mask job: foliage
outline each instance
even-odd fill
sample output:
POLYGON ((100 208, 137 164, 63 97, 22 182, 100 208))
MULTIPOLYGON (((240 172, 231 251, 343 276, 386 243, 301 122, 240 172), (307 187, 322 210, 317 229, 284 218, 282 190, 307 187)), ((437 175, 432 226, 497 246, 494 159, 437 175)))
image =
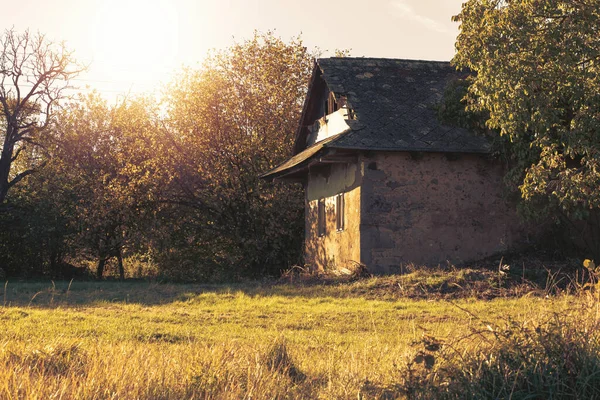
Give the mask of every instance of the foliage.
POLYGON ((187 215, 180 215, 176 223, 181 239, 189 242, 196 257, 188 262, 206 264, 209 275, 220 265, 226 265, 236 276, 256 276, 260 274, 274 274, 299 260, 302 232, 302 197, 298 188, 268 183, 260 179, 260 175, 288 158, 293 142, 312 65, 311 56, 298 37, 287 44, 271 32, 255 34, 253 38, 209 57, 200 70, 185 69, 168 89, 166 103, 168 115, 165 127, 169 139, 167 165, 174 179, 169 194, 171 203, 185 206, 191 210, 187 215))
POLYGON ((26 193, 23 189, 24 185, 15 188, 11 194, 11 201, 18 204, 0 213, 0 225, 6 228, 0 230, 0 268, 9 276, 33 276, 44 274, 54 277, 65 276, 71 276, 72 272, 64 262, 72 232, 70 220, 63 214, 64 210, 59 193, 47 190, 47 187, 35 186, 28 184, 26 193))
MULTIPOLYGON (((4 229, 0 229, 0 267, 10 276, 21 276, 28 277, 46 275, 56 278, 70 278, 76 275, 85 275, 85 272, 65 262, 74 251, 74 242, 76 231, 76 223, 73 218, 76 204, 75 193, 66 176, 52 173, 52 163, 51 163, 25 179, 22 185, 18 185, 11 190, 7 207, 0 214, 0 224, 4 229)), ((50 148, 48 141, 50 135, 45 135, 46 148, 50 148)))
MULTIPOLYGON (((472 110, 489 113, 488 127, 497 130, 511 141, 509 157, 512 169, 509 175, 511 186, 519 186, 526 210, 532 216, 552 216, 556 219, 563 217, 573 220, 585 218, 597 211, 600 205, 600 196, 596 190, 600 183, 600 94, 597 83, 600 78, 600 45, 597 28, 600 24, 600 8, 597 0, 569 1, 539 0, 470 0, 464 4, 462 10, 454 19, 460 22, 460 31, 456 43, 457 53, 453 61, 459 68, 467 68, 474 73, 469 91, 471 98, 469 106, 472 110)), ((595 239, 593 253, 600 251, 600 235, 595 239)))
POLYGON ((108 260, 112 257, 117 259, 120 269, 119 274, 124 277, 123 257, 136 253, 138 260, 145 253, 154 225, 154 211, 157 206, 158 190, 164 182, 163 170, 154 154, 156 135, 153 104, 143 99, 127 100, 117 106, 110 106, 93 93, 63 106, 51 126, 52 131, 42 138, 44 146, 52 157, 44 168, 31 176, 11 193, 11 206, 0 217, 7 227, 0 233, 1 243, 0 265, 10 276, 19 275, 27 276, 45 274, 54 277, 70 277, 86 273, 81 266, 88 260, 96 260, 96 273, 100 278, 108 260), (71 266, 67 261, 76 262, 80 267, 71 266))
POLYGON ((446 86, 442 100, 438 106, 437 113, 440 120, 447 124, 468 129, 481 134, 486 134, 490 132, 485 125, 489 117, 487 112, 483 110, 474 110, 468 107, 468 101, 467 94, 473 78, 469 76, 465 76, 450 81, 446 86))
POLYGON ((87 254, 98 260, 97 275, 101 278, 106 261, 113 256, 119 261, 120 275, 124 277, 122 259, 124 250, 134 250, 143 243, 142 232, 149 230, 158 196, 159 186, 165 182, 160 160, 154 154, 157 131, 152 103, 144 99, 126 100, 115 106, 109 106, 94 93, 69 104, 58 117, 53 140, 53 161, 43 173, 61 177, 63 185, 59 188, 68 197, 63 199, 63 210, 74 226, 77 233, 75 244, 81 256, 87 254))
POLYGON ((99 278, 116 263, 121 278, 125 277, 124 259, 135 260, 135 274, 145 271, 153 276, 182 281, 232 280, 240 277, 273 274, 299 261, 303 226, 303 204, 299 188, 264 182, 259 176, 287 158, 291 148, 312 66, 311 56, 298 37, 287 43, 269 32, 214 54, 197 70, 187 69, 168 87, 162 103, 146 98, 129 98, 111 106, 96 93, 67 100, 59 95, 76 71, 70 72, 71 53, 58 51, 38 35, 32 43, 28 34, 18 35, 9 30, 5 35, 4 63, 10 67, 6 51, 14 41, 22 54, 36 43, 28 62, 50 57, 52 72, 39 77, 40 90, 21 99, 16 89, 25 72, 5 70, 5 79, 12 79, 13 89, 5 89, 5 107, 13 107, 20 125, 6 131, 6 140, 17 138, 6 150, 11 152, 12 186, 18 182, 0 216, 4 229, 0 231, 0 268, 10 276, 27 275, 73 276, 79 267, 95 264, 96 274, 99 278), (54 110, 58 99, 62 109, 54 110))

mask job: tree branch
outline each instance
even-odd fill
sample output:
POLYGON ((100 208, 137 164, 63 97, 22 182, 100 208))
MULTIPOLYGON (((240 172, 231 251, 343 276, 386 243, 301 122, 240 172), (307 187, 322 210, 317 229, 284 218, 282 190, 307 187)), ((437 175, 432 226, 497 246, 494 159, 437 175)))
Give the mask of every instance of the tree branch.
POLYGON ((11 163, 15 161, 24 148, 25 147, 19 147, 15 152, 12 158, 11 159, 11 163))
POLYGON ((21 180, 30 175, 36 172, 41 168, 42 168, 46 165, 47 161, 43 161, 41 164, 34 168, 29 169, 22 172, 16 175, 14 179, 11 180, 8 184, 8 188, 10 188, 21 181, 21 180))

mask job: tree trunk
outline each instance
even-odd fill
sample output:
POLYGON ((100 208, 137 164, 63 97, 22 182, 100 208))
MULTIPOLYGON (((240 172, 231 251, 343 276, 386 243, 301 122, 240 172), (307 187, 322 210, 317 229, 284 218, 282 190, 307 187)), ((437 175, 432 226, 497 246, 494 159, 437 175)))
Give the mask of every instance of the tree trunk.
POLYGON ((4 147, 0 156, 0 204, 3 203, 7 195, 9 187, 9 183, 8 179, 10 171, 12 160, 11 160, 13 152, 14 145, 7 140, 4 140, 4 147))
POLYGON ((49 258, 50 260, 50 274, 53 278, 57 278, 61 276, 62 275, 60 269, 59 271, 60 261, 60 256, 56 250, 52 250, 51 249, 49 258))
POLYGON ((116 252, 116 257, 117 257, 120 280, 124 280, 125 278, 123 261, 122 257, 122 253, 121 248, 118 248, 116 252))
POLYGON ((104 257, 100 257, 99 260, 97 268, 97 277, 98 279, 102 279, 104 269, 106 261, 106 258, 104 257))

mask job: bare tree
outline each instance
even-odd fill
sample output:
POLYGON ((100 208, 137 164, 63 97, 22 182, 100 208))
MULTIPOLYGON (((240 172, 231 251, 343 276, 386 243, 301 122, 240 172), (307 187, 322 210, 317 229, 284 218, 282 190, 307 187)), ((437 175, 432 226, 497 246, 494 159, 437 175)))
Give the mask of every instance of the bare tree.
POLYGON ((77 75, 85 69, 75 62, 72 52, 66 49, 64 43, 57 44, 47 40, 43 34, 32 34, 28 31, 18 33, 11 29, 5 31, 0 38, 0 126, 0 141, 2 145, 0 159, 0 205, 4 202, 10 188, 45 164, 46 149, 39 139, 43 136, 52 120, 58 103, 65 98, 65 90, 70 88, 69 80, 77 75), (10 171, 19 157, 29 154, 30 160, 16 171, 10 171))

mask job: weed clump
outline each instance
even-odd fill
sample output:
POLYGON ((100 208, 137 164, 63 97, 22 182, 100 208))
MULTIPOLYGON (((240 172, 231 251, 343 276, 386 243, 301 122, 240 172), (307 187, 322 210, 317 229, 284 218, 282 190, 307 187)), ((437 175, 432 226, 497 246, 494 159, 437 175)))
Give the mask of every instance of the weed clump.
POLYGON ((306 377, 296 366, 287 349, 287 345, 285 339, 278 339, 269 349, 265 355, 264 361, 269 370, 287 376, 295 382, 302 382, 306 377))
POLYGON ((49 375, 62 376, 74 374, 75 375, 85 375, 87 360, 87 354, 82 350, 78 344, 69 344, 60 343, 53 345, 47 345, 42 348, 19 352, 15 351, 9 351, 8 363, 27 371, 31 373, 42 375, 49 375))
POLYGON ((414 399, 436 398, 447 399, 480 399, 484 398, 543 399, 600 398, 600 327, 596 304, 585 311, 578 310, 565 314, 554 314, 538 321, 517 322, 508 318, 501 326, 487 323, 461 338, 438 345, 433 346, 431 338, 427 337, 420 342, 415 355, 407 362, 402 370, 402 382, 398 387, 405 396, 414 399))

